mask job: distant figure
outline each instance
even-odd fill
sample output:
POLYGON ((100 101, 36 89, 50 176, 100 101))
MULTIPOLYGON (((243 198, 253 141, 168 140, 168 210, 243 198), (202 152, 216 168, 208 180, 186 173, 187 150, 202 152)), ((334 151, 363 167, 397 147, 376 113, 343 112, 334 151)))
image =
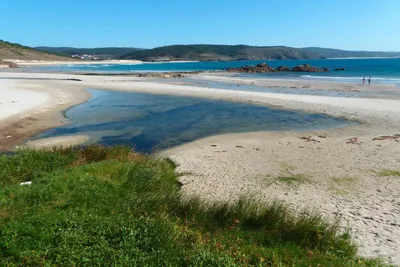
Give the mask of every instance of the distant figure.
POLYGON ((372 84, 371 83, 371 77, 369 77, 368 81, 368 85, 372 84))
POLYGON ((365 84, 365 77, 364 75, 362 82, 363 80, 362 84, 365 84))

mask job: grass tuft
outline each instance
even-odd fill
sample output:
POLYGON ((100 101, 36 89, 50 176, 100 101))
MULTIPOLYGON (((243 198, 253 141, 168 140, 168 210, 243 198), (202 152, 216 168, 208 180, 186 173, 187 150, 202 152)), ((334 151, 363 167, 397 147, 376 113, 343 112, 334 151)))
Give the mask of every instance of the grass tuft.
POLYGON ((300 174, 292 174, 290 175, 284 176, 280 176, 276 178, 277 181, 292 186, 298 186, 307 182, 308 180, 304 175, 300 174))
POLYGON ((385 171, 381 171, 379 174, 379 176, 400 176, 400 171, 388 170, 383 170, 385 171))

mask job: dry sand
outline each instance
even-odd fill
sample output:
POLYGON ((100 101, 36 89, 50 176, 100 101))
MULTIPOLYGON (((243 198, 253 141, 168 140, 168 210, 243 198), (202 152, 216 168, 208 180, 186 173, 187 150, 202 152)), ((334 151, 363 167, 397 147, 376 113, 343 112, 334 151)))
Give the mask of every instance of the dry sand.
MULTIPOLYGON (((90 88, 202 97, 239 101, 285 109, 290 109, 322 113, 334 116, 349 118, 363 123, 339 129, 308 132, 288 132, 228 134, 210 137, 164 151, 162 154, 171 158, 179 164, 178 171, 191 174, 182 177, 183 191, 185 195, 197 195, 210 200, 233 200, 244 194, 256 195, 266 200, 276 198, 281 199, 291 204, 294 208, 315 207, 331 218, 338 216, 342 219, 343 226, 351 228, 354 239, 360 247, 360 254, 369 257, 381 257, 400 266, 400 177, 394 171, 400 171, 400 100, 390 99, 330 97, 237 91, 160 83, 147 78, 94 76, 55 74, 1 73, 0 77, 17 78, 47 78, 43 81, 33 80, 26 81, 18 80, 18 89, 27 90, 27 84, 35 87, 42 86, 43 91, 49 94, 55 90, 67 95, 82 93, 83 88, 90 88), (385 170, 393 171, 388 176, 383 175, 385 170), (59 80, 72 78, 82 81, 59 80), (387 137, 375 139, 380 136, 387 137)), ((312 82, 311 88, 318 90, 351 90, 359 85, 343 83, 326 83, 312 82)), ((262 81, 254 80, 264 86, 286 86, 290 83, 295 82, 300 87, 310 85, 309 81, 262 81)), ((395 91, 400 89, 389 85, 372 85, 369 90, 390 90, 395 91)), ((206 79, 225 79, 231 83, 236 77, 212 75, 199 75, 206 79)), ((245 79, 234 82, 250 82, 245 79)))
POLYGON ((225 82, 240 85, 255 85, 267 88, 273 88, 282 87, 297 90, 305 89, 338 91, 347 92, 369 92, 373 91, 388 92, 400 92, 400 88, 395 86, 394 84, 378 84, 372 79, 372 85, 362 84, 360 79, 359 83, 339 82, 324 81, 301 79, 282 79, 245 77, 238 77, 237 75, 230 73, 204 73, 197 75, 190 75, 188 76, 199 80, 201 80, 220 82, 225 82))
POLYGON ((33 135, 46 129, 64 124, 68 121, 62 116, 61 111, 71 106, 83 102, 90 97, 90 94, 83 90, 69 90, 69 86, 61 83, 54 83, 44 80, 28 80, 6 79, 0 79, 0 150, 9 150, 17 144, 33 135))
POLYGON ((91 61, 85 60, 73 61, 73 59, 70 60, 72 61, 58 61, 36 60, 23 60, 3 59, 6 61, 15 63, 20 66, 40 66, 61 65, 71 65, 102 64, 139 64, 143 62, 139 60, 105 60, 91 61))

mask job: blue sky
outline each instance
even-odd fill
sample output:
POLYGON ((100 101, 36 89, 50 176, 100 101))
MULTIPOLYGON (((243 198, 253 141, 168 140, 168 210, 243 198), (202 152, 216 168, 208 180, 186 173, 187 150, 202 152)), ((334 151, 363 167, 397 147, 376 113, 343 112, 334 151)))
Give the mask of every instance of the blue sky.
POLYGON ((359 50, 373 50, 400 51, 400 0, 278 0, 1 0, 0 39, 32 46, 59 46, 92 47, 116 46, 149 48, 173 44, 244 44, 265 46, 274 45, 283 45, 297 47, 315 46, 359 50))

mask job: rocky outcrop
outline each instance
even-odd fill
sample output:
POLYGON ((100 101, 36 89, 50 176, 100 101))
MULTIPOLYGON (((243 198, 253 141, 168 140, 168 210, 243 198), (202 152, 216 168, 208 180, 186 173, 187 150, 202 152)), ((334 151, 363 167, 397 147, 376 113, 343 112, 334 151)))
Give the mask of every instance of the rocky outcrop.
POLYGON ((279 67, 275 69, 279 72, 286 72, 290 71, 290 68, 287 66, 279 66, 279 67))
POLYGON ((18 64, 15 63, 11 61, 8 61, 0 60, 0 65, 4 65, 9 67, 10 68, 19 68, 18 64))
POLYGON ((327 68, 322 68, 312 67, 311 65, 307 64, 302 64, 304 65, 299 65, 292 68, 291 71, 294 72, 329 72, 329 69, 327 68))
POLYGON ((255 66, 249 65, 243 66, 239 68, 228 68, 227 71, 230 72, 252 73, 262 73, 277 72, 277 70, 269 66, 265 63, 260 63, 255 66))
POLYGON ((142 73, 138 74, 138 77, 149 77, 166 78, 183 78, 184 76, 183 74, 179 73, 172 72, 168 72, 166 73, 142 73))
POLYGON ((347 69, 345 68, 335 68, 334 71, 344 71, 347 69))
POLYGON ((248 65, 240 67, 241 68, 229 68, 225 70, 229 72, 251 73, 262 73, 283 72, 290 72, 288 71, 295 72, 329 72, 329 68, 321 68, 313 67, 307 64, 300 65, 296 66, 291 69, 289 67, 285 66, 280 66, 276 69, 271 67, 265 63, 261 63, 254 66, 248 65))
POLYGON ((147 77, 164 78, 182 78, 186 77, 183 75, 188 74, 197 74, 201 72, 199 71, 194 71, 190 72, 155 72, 141 73, 137 74, 137 77, 147 77))

